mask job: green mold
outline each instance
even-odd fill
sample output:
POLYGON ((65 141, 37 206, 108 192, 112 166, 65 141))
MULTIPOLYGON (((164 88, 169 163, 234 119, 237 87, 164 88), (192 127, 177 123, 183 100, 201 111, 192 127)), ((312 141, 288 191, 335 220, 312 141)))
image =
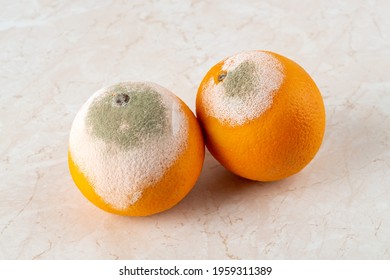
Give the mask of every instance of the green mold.
POLYGON ((169 125, 167 115, 167 110, 162 101, 161 95, 155 90, 147 85, 139 84, 119 84, 108 89, 104 97, 93 102, 90 106, 86 119, 87 127, 92 135, 106 142, 114 143, 125 149, 138 147, 148 139, 164 135, 168 130, 169 125))
POLYGON ((254 92, 258 86, 258 82, 256 78, 256 74, 257 70, 256 68, 256 64, 250 61, 244 61, 233 70, 228 72, 223 78, 222 82, 225 89, 226 95, 230 97, 237 97, 242 98, 249 93, 254 92))

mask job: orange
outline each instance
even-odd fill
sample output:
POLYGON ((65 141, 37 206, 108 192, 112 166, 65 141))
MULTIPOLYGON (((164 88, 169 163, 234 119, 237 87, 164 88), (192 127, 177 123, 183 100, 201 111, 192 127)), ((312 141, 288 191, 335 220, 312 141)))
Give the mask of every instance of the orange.
POLYGON ((226 168, 237 175, 256 181, 271 181, 283 179, 300 171, 312 160, 318 151, 323 139, 325 127, 325 110, 323 100, 316 84, 305 70, 292 60, 278 54, 266 51, 248 51, 231 56, 218 63, 209 70, 199 86, 196 102, 196 110, 198 119, 204 131, 205 143, 212 155, 226 168))
POLYGON ((70 133, 68 155, 69 169, 75 183, 85 197, 94 204, 104 210, 115 214, 133 216, 145 216, 164 211, 174 206, 186 196, 192 188, 197 180, 202 168, 204 157, 204 145, 202 133, 196 118, 189 108, 177 97, 166 89, 156 84, 148 82, 128 82, 114 85, 97 91, 82 107, 74 119, 70 133))

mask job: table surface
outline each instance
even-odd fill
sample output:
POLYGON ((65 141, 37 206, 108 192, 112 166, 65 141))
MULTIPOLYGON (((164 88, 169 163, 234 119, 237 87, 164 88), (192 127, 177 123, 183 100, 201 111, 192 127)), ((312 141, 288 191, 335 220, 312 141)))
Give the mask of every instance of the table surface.
POLYGON ((3 3, 0 13, 0 124, 1 138, 0 155, 0 259, 390 259, 390 54, 390 2, 386 1, 172 1, 102 1, 35 1, 3 3), (295 60, 309 72, 322 92, 326 108, 327 122, 323 145, 313 161, 301 172, 284 180, 270 183, 252 182, 231 174, 207 153, 200 178, 189 195, 171 210, 148 217, 122 217, 104 212, 87 201, 74 185, 67 167, 67 147, 70 127, 77 111, 92 93, 101 87, 121 81, 153 81, 173 91, 194 111, 197 86, 210 67, 225 57, 241 51, 256 49, 271 50, 295 60))

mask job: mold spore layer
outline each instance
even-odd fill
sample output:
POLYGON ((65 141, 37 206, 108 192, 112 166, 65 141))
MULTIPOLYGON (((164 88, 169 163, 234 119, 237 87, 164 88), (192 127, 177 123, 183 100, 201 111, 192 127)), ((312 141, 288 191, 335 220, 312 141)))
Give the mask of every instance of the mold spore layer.
POLYGON ((187 143, 188 122, 181 107, 179 99, 166 89, 150 82, 136 83, 127 82, 118 84, 98 91, 84 104, 76 116, 71 129, 69 147, 71 155, 74 161, 87 178, 97 194, 108 204, 115 209, 122 210, 135 203, 142 195, 144 189, 158 182, 172 165, 185 148, 187 143))
POLYGON ((261 51, 250 51, 237 54, 226 59, 222 66, 221 72, 216 79, 212 78, 206 83, 203 90, 206 94, 204 96, 204 102, 209 115, 218 119, 222 122, 227 123, 232 126, 236 126, 241 125, 260 116, 271 107, 274 97, 284 80, 283 66, 272 54, 261 51))

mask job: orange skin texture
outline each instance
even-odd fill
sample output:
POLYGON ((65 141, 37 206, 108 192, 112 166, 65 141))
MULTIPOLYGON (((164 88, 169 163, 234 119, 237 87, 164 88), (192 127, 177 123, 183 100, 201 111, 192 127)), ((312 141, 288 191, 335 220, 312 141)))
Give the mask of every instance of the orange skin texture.
POLYGON ((276 53, 266 52, 279 60, 284 68, 284 80, 280 88, 275 95, 271 107, 257 118, 238 126, 232 126, 208 115, 203 99, 207 92, 203 91, 203 87, 211 78, 218 84, 218 78, 224 61, 220 62, 211 68, 202 81, 198 90, 196 102, 196 108, 197 116, 204 132, 206 146, 211 153, 225 168, 238 175, 248 179, 259 181, 273 181, 283 179, 299 172, 314 158, 321 145, 325 130, 325 107, 319 89, 306 71, 293 61, 276 53))
POLYGON ((180 100, 181 107, 187 117, 189 125, 188 132, 187 146, 183 152, 166 172, 159 182, 144 189, 142 197, 126 209, 122 210, 117 210, 107 203, 95 192, 93 187, 86 176, 80 170, 73 160, 70 152, 68 149, 68 161, 70 172, 75 183, 84 196, 91 202, 100 208, 108 212, 120 215, 129 216, 146 216, 154 214, 170 209, 182 200, 191 190, 195 184, 200 174, 203 165, 205 149, 201 129, 194 115, 188 107, 180 100))

